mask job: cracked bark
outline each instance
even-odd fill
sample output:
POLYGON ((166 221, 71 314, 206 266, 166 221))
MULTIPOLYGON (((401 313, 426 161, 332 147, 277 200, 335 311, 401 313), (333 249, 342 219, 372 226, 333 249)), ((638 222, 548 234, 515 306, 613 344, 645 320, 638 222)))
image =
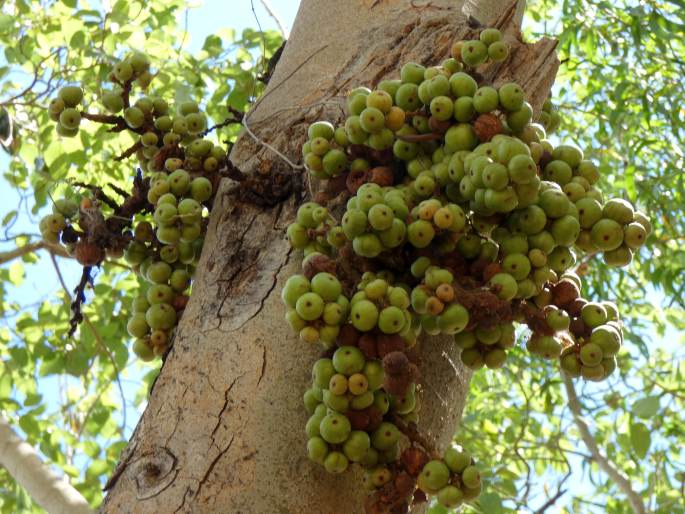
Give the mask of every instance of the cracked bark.
MULTIPOLYGON (((262 207, 236 199, 236 183, 227 180, 220 186, 191 300, 182 319, 176 339, 152 392, 148 406, 112 479, 102 511, 109 513, 185 512, 246 514, 361 513, 363 494, 359 473, 331 476, 306 459, 304 427, 307 417, 300 399, 308 384, 311 366, 318 354, 316 349, 303 344, 287 330, 278 293, 285 278, 298 271, 299 256, 290 250, 283 234, 300 200, 296 193, 275 207, 262 207), (167 451, 174 459, 173 479, 161 489, 153 480, 141 481, 137 474, 157 458, 160 469, 165 470, 167 451)), ((372 86, 380 79, 396 75, 400 65, 408 60, 436 64, 448 55, 453 40, 476 35, 461 10, 465 3, 453 0, 303 0, 289 41, 269 83, 268 89, 247 120, 256 135, 297 162, 308 124, 318 119, 341 120, 345 92, 356 85, 372 86)), ((421 429, 441 449, 449 442, 461 415, 470 375, 460 364, 457 347, 448 339, 433 338, 422 342, 424 352, 421 429)), ((516 79, 539 109, 552 84, 557 66, 554 41, 544 40, 532 46, 515 43, 517 3, 483 1, 488 10, 474 11, 482 2, 471 0, 468 15, 477 12, 483 25, 501 24, 513 45, 511 59, 484 70, 484 81, 497 84, 516 79)), ((301 174, 249 137, 241 137, 230 158, 242 170, 251 175, 301 174)), ((170 480, 168 471, 159 481, 170 480)))

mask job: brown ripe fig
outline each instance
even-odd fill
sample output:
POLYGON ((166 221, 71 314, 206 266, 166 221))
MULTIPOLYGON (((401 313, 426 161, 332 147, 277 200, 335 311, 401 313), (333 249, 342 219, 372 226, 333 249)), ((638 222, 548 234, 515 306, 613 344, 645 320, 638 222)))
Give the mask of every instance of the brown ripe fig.
POLYGON ((315 194, 314 198, 314 202, 320 205, 325 206, 326 206, 331 199, 331 197, 329 193, 324 191, 320 191, 315 194))
POLYGON ((189 300, 189 297, 185 295, 179 295, 174 298, 173 302, 173 306, 176 311, 179 312, 185 309, 189 300))
POLYGON ((74 255, 77 261, 84 266, 94 266, 101 262, 105 257, 105 251, 98 245, 94 243, 82 240, 75 245, 74 255))
POLYGON ((567 279, 563 279, 552 286, 551 291, 552 294, 551 303, 559 307, 563 307, 570 304, 580 296, 580 292, 575 282, 567 279))
POLYGON ((489 142, 494 136, 503 133, 503 126, 498 116, 490 113, 486 114, 481 114, 476 120, 473 126, 474 131, 481 142, 489 142))
POLYGON ((538 164, 540 169, 543 169, 554 159, 552 155, 549 151, 545 150, 542 155, 538 164))
POLYGON ((364 355, 368 359, 376 359, 378 356, 377 347, 377 343, 376 339, 373 335, 369 334, 365 334, 360 337, 358 337, 357 344, 360 349, 364 355))
POLYGON ((580 317, 574 317, 571 321, 569 327, 569 331, 577 338, 585 337, 588 336, 592 329, 586 326, 580 317))
POLYGON ((416 480, 407 473, 402 472, 396 476, 394 483, 398 498, 408 498, 413 492, 416 486, 416 480))
POLYGON ((383 385, 386 392, 398 396, 403 396, 407 391, 412 382, 411 374, 407 373, 408 374, 400 374, 394 375, 386 374, 383 385))
POLYGON ((338 346, 357 346, 360 341, 360 333, 352 324, 347 324, 342 326, 339 333, 337 338, 337 342, 338 346))
POLYGON ((369 413, 365 410, 349 410, 346 415, 350 422, 352 430, 357 430, 366 431, 370 424, 370 417, 369 413))
POLYGON ((483 280, 487 282, 494 276, 502 271, 501 265, 498 263, 490 263, 484 267, 483 272, 483 280))
POLYGON ((341 192, 347 190, 346 183, 347 173, 341 173, 340 175, 333 177, 329 178, 326 187, 325 192, 328 197, 328 202, 335 197, 341 192))
POLYGON ((382 164, 389 164, 393 162, 394 156, 392 148, 384 150, 372 150, 369 154, 372 161, 378 162, 382 164))
POLYGON ((367 413, 369 420, 368 431, 370 432, 376 430, 381 424, 383 420, 383 415, 380 410, 376 407, 372 405, 363 411, 367 413))
POLYGON ((397 335, 386 335, 384 334, 377 337, 377 353, 380 358, 382 358, 389 353, 397 351, 403 351, 406 345, 404 341, 401 336, 397 335))
POLYGON ((425 492, 419 489, 418 489, 414 492, 413 503, 414 505, 423 503, 427 502, 427 497, 425 492))
POLYGON ((394 181, 394 177, 392 169, 389 167, 383 166, 379 166, 369 170, 370 177, 369 181, 379 185, 383 187, 388 186, 392 186, 394 181))
POLYGON ((382 360, 384 371, 388 374, 394 375, 404 373, 406 373, 410 363, 406 355, 402 352, 398 351, 394 351, 385 355, 382 360))
POLYGON ((566 307, 567 312, 572 316, 580 316, 581 311, 584 305, 588 303, 586 299, 578 298, 568 304, 566 307))
POLYGON ((360 144, 350 144, 347 148, 347 152, 351 159, 366 158, 368 153, 368 147, 364 145, 360 144))
POLYGON ((346 186, 349 192, 353 194, 356 194, 359 188, 365 183, 369 182, 370 176, 370 170, 352 170, 347 176, 346 182, 346 186))
POLYGON ((428 123, 429 127, 433 133, 444 134, 450 127, 452 125, 451 120, 447 120, 443 121, 439 120, 433 116, 430 116, 428 123))

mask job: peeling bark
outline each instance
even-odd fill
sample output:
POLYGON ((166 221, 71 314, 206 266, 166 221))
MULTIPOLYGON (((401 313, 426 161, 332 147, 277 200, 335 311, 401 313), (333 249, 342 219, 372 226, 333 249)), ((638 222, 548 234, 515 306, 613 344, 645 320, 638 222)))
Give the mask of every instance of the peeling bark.
MULTIPOLYGON (((260 202, 250 201, 237 183, 227 180, 220 186, 193 292, 175 341, 152 392, 150 402, 112 479, 102 511, 110 513, 185 512, 248 514, 361 513, 363 496, 359 473, 332 476, 306 458, 304 427, 307 418, 301 398, 310 380, 310 369, 319 352, 296 339, 285 324, 279 294, 284 279, 298 271, 300 256, 291 251, 283 233, 302 198, 317 187, 254 138, 243 135, 231 154, 232 162, 256 181, 285 180, 278 188, 291 192, 287 198, 270 199, 259 193, 260 202)), ((256 136, 298 163, 308 124, 318 119, 342 120, 345 93, 354 86, 373 84, 395 74, 403 62, 438 63, 448 55, 453 40, 477 35, 461 11, 463 3, 453 0, 414 1, 406 0, 303 0, 291 35, 265 93, 245 121, 256 136)), ((449 442, 463 410, 470 374, 460 363, 458 349, 450 337, 423 340, 421 430, 442 449, 449 442)), ((511 59, 482 71, 486 82, 519 81, 538 110, 552 85, 557 65, 553 41, 544 40, 532 46, 516 43, 516 1, 491 8, 480 22, 505 27, 513 45, 511 59)))

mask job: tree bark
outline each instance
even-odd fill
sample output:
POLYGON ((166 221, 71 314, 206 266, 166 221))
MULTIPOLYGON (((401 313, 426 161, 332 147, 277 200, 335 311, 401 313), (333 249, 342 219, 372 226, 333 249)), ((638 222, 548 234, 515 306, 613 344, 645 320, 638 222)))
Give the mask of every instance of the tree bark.
POLYGON ((42 462, 37 452, 14 432, 4 417, 0 415, 0 466, 6 469, 19 485, 23 487, 37 504, 51 514, 91 514, 94 512, 80 493, 70 485, 66 479, 57 476, 42 462))
MULTIPOLYGON (((241 184, 225 180, 218 193, 192 295, 171 350, 151 394, 149 404, 112 478, 102 511, 110 513, 180 512, 250 514, 361 514, 364 494, 358 472, 333 477, 307 459, 304 426, 307 419, 301 398, 310 381, 310 368, 319 354, 288 331, 279 295, 283 281, 298 271, 301 256, 291 250, 283 234, 298 205, 314 188, 303 174, 253 138, 243 134, 231 153, 231 161, 251 178, 241 184)), ((463 2, 452 0, 302 0, 293 31, 265 93, 245 121, 257 138, 284 153, 290 160, 298 163, 308 124, 319 119, 342 120, 345 92, 359 85, 373 86, 382 79, 396 75, 402 63, 412 60, 439 65, 455 40, 478 35, 462 12, 463 2)), ((450 337, 423 340, 421 430, 442 449, 451 439, 463 409, 470 373, 460 364, 459 353, 450 337)), ((553 41, 544 40, 533 46, 516 41, 516 0, 479 14, 484 25, 497 25, 508 30, 513 53, 505 63, 483 69, 485 82, 518 81, 539 108, 549 92, 557 67, 553 41)))

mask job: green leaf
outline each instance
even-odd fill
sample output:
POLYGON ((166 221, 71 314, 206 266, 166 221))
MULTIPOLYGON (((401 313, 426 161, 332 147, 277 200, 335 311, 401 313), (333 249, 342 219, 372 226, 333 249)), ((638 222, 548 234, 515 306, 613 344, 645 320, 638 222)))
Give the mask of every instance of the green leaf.
POLYGON ((9 351, 13 361, 17 366, 22 367, 26 366, 28 362, 28 356, 27 352, 25 348, 15 347, 11 347, 9 351))
POLYGON ((0 33, 2 33, 6 31, 12 27, 14 23, 15 19, 13 16, 6 14, 0 14, 0 33))
POLYGON ((21 261, 16 261, 10 265, 9 270, 9 280, 13 285, 18 286, 23 282, 24 276, 24 267, 21 261))
POLYGON ((62 465, 62 470, 68 475, 73 478, 77 478, 81 475, 79 469, 74 466, 70 465, 62 465))
POLYGON ((67 353, 65 362, 66 366, 65 368, 67 373, 76 376, 80 376, 86 373, 89 368, 89 359, 87 353, 77 350, 67 353))
POLYGON ((54 354, 52 359, 47 359, 42 361, 39 371, 40 376, 45 376, 53 374, 61 374, 64 370, 65 364, 65 360, 63 355, 59 354, 54 354))
POLYGON ((17 217, 17 210, 12 210, 6 214, 3 218, 2 221, 2 226, 6 226, 17 217))
POLYGON ((502 506, 502 500, 500 496, 495 492, 488 492, 480 495, 479 502, 481 507, 483 511, 489 514, 498 514, 504 512, 502 506))
POLYGON ((100 453, 100 446, 94 441, 85 441, 83 445, 84 453, 91 458, 97 458, 100 453))
POLYGON ((98 477, 105 474, 106 471, 108 471, 110 466, 106 460, 98 459, 93 460, 86 472, 86 477, 98 477))
POLYGON ((630 425, 630 438, 633 449, 640 459, 644 459, 651 445, 651 436, 649 428, 643 423, 635 423, 630 425))
POLYGON ((71 38, 69 44, 69 48, 81 48, 85 45, 86 41, 86 35, 84 31, 80 30, 75 32, 71 38))
POLYGON ((25 415, 20 417, 18 423, 20 427, 24 432, 28 436, 38 436, 40 432, 40 428, 38 423, 32 415, 25 415))
POLYGON ((36 405, 42 400, 42 395, 33 393, 25 395, 27 396, 24 402, 24 406, 27 407, 31 406, 36 405))
POLYGON ((632 413, 637 416, 645 419, 653 417, 658 411, 660 407, 660 398, 656 396, 652 396, 643 398, 633 403, 631 410, 632 413))

